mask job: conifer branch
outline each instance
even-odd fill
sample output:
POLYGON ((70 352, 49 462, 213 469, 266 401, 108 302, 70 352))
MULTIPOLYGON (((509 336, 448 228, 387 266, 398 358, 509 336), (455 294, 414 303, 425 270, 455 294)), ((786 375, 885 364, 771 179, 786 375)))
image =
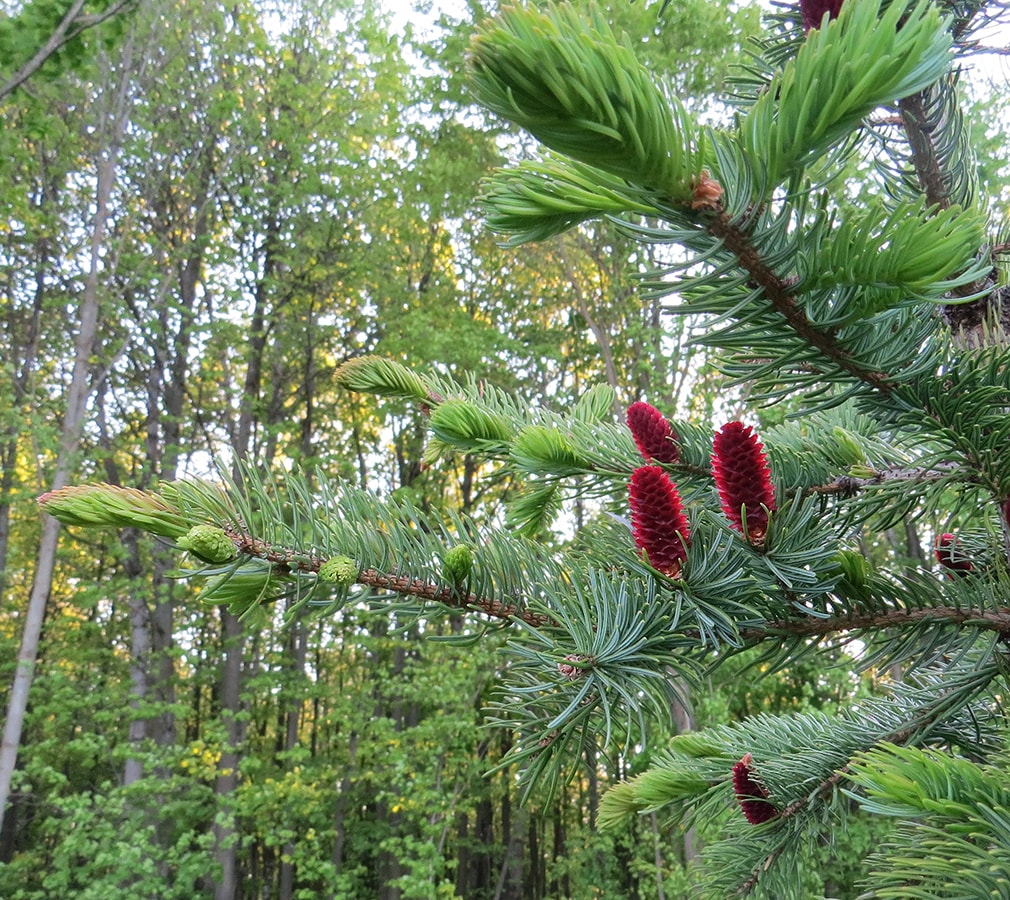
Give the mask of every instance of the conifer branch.
POLYGON ((894 466, 865 475, 844 474, 827 483, 806 487, 803 493, 808 494, 853 496, 865 489, 897 481, 923 483, 935 483, 949 479, 956 472, 963 483, 971 483, 979 481, 977 474, 965 470, 958 472, 958 467, 953 464, 941 464, 926 469, 910 466, 894 466))
MULTIPOLYGON (((831 794, 837 785, 851 776, 853 770, 849 764, 834 772, 819 784, 815 790, 794 801, 778 813, 776 820, 788 820, 816 802, 831 794)), ((752 870, 750 875, 735 892, 737 896, 748 896, 758 885, 763 874, 770 869, 789 846, 784 842, 769 852, 762 862, 752 870)), ((906 728, 876 740, 875 744, 885 743, 904 744, 914 733, 914 729, 906 728)))
MULTIPOLYGON (((354 582, 369 588, 391 592, 464 610, 475 609, 490 617, 505 620, 519 619, 536 629, 553 623, 550 617, 498 600, 469 593, 464 594, 456 587, 439 585, 398 573, 384 573, 372 568, 365 568, 358 572, 354 582)), ((285 574, 297 572, 317 574, 330 557, 304 553, 276 546, 236 530, 224 529, 229 538, 233 541, 239 553, 268 562, 285 574)))
POLYGON ((909 142, 912 164, 921 187, 929 205, 942 209, 950 208, 950 200, 946 185, 946 180, 942 170, 933 140, 926 108, 925 92, 921 91, 913 95, 900 99, 898 105, 899 117, 909 142))
POLYGON ((740 636, 745 640, 755 643, 787 634, 798 637, 820 637, 832 634, 857 630, 877 630, 918 625, 927 622, 936 624, 943 623, 961 626, 968 625, 995 632, 1004 640, 1010 639, 1010 608, 987 610, 948 606, 937 606, 918 609, 893 609, 825 618, 809 618, 801 620, 768 621, 763 627, 744 630, 740 636))
POLYGON ((742 268, 747 271, 754 283, 763 289, 765 295, 793 331, 807 343, 827 357, 842 370, 875 389, 885 393, 890 391, 889 379, 885 373, 868 371, 859 366, 849 353, 839 345, 833 329, 820 329, 811 322, 792 294, 789 282, 779 277, 765 262, 748 234, 735 223, 724 209, 719 208, 708 224, 708 230, 714 236, 722 240, 727 249, 735 254, 742 268))
MULTIPOLYGON (((954 174, 945 167, 945 161, 952 167, 969 165, 958 153, 952 157, 959 146, 958 135, 960 117, 958 109, 944 109, 947 102, 942 91, 953 92, 953 80, 933 86, 900 99, 898 103, 898 118, 908 141, 911 165, 926 201, 936 211, 949 209, 952 204, 951 192, 954 174), (945 153, 938 144, 938 138, 943 130, 952 132, 947 136, 950 146, 945 153), (930 104, 937 108, 931 113, 930 104)), ((976 295, 986 287, 984 278, 956 286, 950 292, 956 297, 966 298, 976 295)), ((988 304, 988 296, 969 302, 968 307, 985 309, 988 304)), ((968 197, 956 197, 956 202, 965 203, 968 197)), ((968 310, 960 310, 958 318, 963 319, 968 310)))

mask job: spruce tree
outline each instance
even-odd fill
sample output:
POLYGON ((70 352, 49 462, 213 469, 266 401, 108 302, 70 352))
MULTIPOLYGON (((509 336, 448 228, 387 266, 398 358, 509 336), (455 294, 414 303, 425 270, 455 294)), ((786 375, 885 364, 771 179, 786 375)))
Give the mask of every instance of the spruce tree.
POLYGON ((861 664, 904 671, 881 693, 838 714, 767 715, 679 736, 653 754, 651 768, 606 795, 601 824, 656 811, 673 827, 722 821, 721 839, 705 847, 705 896, 796 897, 797 863, 807 846, 842 830, 855 807, 898 820, 894 839, 870 860, 867 898, 1010 896, 1010 759, 1002 701, 1010 668, 1010 345, 1003 308, 1006 244, 977 177, 957 73, 991 4, 977 0, 805 0, 768 17, 766 35, 725 101, 735 110, 732 128, 706 128, 643 66, 601 13, 560 5, 509 8, 483 25, 472 41, 469 79, 478 102, 536 137, 544 153, 494 176, 483 193, 488 223, 510 245, 548 238, 602 216, 639 241, 669 247, 667 268, 645 276, 639 289, 666 297, 670 315, 706 315, 704 342, 756 406, 787 402, 791 418, 760 433, 747 423, 670 421, 664 411, 639 401, 615 420, 613 390, 598 385, 567 409, 536 408, 489 385, 366 356, 345 364, 336 376, 343 388, 413 402, 428 415, 427 465, 467 452, 524 484, 497 529, 350 487, 246 466, 239 480, 171 482, 150 493, 99 484, 66 488, 41 497, 42 509, 72 526, 139 526, 175 544, 206 599, 253 618, 284 596, 328 613, 352 601, 384 604, 399 621, 464 610, 472 625, 452 638, 479 643, 490 628, 510 630, 491 720, 516 734, 510 757, 531 792, 546 792, 576 772, 588 746, 633 753, 678 700, 678 690, 739 654, 761 648, 766 669, 857 642, 861 664), (926 563, 868 557, 859 535, 912 522, 936 544, 926 563), (574 497, 593 499, 602 513, 587 532, 558 550, 542 536, 574 497))

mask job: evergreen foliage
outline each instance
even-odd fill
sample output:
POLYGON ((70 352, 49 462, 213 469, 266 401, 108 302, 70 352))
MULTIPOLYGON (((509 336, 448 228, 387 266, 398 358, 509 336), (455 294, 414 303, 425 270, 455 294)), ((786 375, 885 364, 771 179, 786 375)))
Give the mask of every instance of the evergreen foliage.
POLYGON ((545 409, 474 378, 455 379, 373 356, 359 356, 336 371, 343 387, 417 404, 431 429, 428 464, 467 453, 525 484, 500 528, 291 471, 270 477, 249 464, 226 486, 174 481, 144 496, 97 485, 42 498, 42 507, 71 525, 147 528, 193 550, 190 528, 214 528, 215 551, 187 574, 207 581, 206 596, 249 618, 284 597, 291 615, 306 606, 332 614, 361 598, 382 606, 401 626, 447 609, 472 613, 481 626, 444 639, 478 643, 489 630, 508 629, 510 638, 489 715, 515 739, 498 768, 519 765, 528 797, 549 795, 601 746, 631 754, 678 701, 680 688, 756 647, 770 669, 858 640, 861 664, 906 675, 839 714, 761 715, 741 723, 677 736, 644 773, 608 793, 601 824, 657 812, 672 825, 722 824, 706 848, 701 896, 797 897, 798 861, 852 815, 852 804, 901 821, 892 842, 877 851, 868 897, 1002 896, 1010 877, 1004 708, 1010 634, 1010 457, 1006 454, 1010 385, 998 228, 974 183, 970 146, 956 101, 955 65, 986 2, 845 0, 838 15, 805 32, 798 7, 772 15, 760 54, 738 82, 734 126, 708 129, 662 87, 597 12, 586 17, 566 5, 509 9, 482 26, 471 48, 471 87, 485 107, 529 130, 549 152, 493 178, 484 194, 489 223, 512 244, 547 238, 604 215, 635 240, 670 248, 666 267, 643 278, 642 290, 668 299, 670 313, 708 316, 701 342, 720 351, 726 372, 748 388, 756 407, 789 400, 792 420, 760 433, 770 472, 754 466, 762 535, 738 500, 727 518, 712 471, 712 431, 726 423, 675 422, 677 459, 647 467, 676 486, 691 533, 676 566, 654 567, 631 531, 628 488, 644 460, 608 389, 596 387, 566 409, 545 409), (859 537, 913 519, 956 538, 971 570, 872 558, 859 537), (579 540, 559 549, 535 538, 573 496, 596 503, 600 518, 579 540), (902 126, 887 135, 866 120, 882 109, 902 126), (846 167, 872 151, 878 166, 858 168, 859 185, 846 167), (748 806, 762 799, 775 810, 767 820, 748 806))

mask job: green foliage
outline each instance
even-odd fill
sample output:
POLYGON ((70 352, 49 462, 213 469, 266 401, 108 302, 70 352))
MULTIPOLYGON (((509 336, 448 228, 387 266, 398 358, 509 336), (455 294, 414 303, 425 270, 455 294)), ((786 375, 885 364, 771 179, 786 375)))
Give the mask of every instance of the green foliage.
POLYGON ((923 89, 945 74, 950 64, 949 22, 943 20, 938 9, 928 2, 902 3, 857 2, 843 4, 841 14, 822 29, 814 30, 798 51, 771 80, 762 96, 752 105, 740 123, 740 140, 748 157, 761 160, 764 174, 764 195, 846 137, 858 126, 862 118, 880 105, 923 89))
POLYGON ((582 12, 568 5, 551 5, 544 11, 517 7, 486 25, 473 40, 470 64, 473 87, 481 104, 519 124, 551 149, 659 193, 662 197, 688 202, 704 158, 704 140, 677 99, 665 96, 628 46, 618 41, 601 11, 582 12))
POLYGON ((853 761, 853 783, 866 794, 855 795, 863 808, 875 814, 901 819, 892 841, 871 857, 869 890, 865 896, 877 898, 930 898, 940 896, 1000 896, 1008 890, 1010 834, 1010 795, 1006 789, 1006 766, 980 766, 975 761, 934 750, 884 744, 853 761))
MULTIPOLYGON (((206 879, 211 841, 202 821, 193 814, 209 801, 207 794, 181 795, 178 784, 161 784, 163 812, 176 816, 168 841, 136 806, 137 792, 105 785, 95 794, 77 794, 55 801, 45 826, 45 841, 49 848, 43 859, 30 852, 0 867, 0 891, 11 900, 42 900, 56 896, 123 900, 138 896, 164 897, 168 900, 199 897, 206 879)), ((146 784, 143 791, 150 791, 154 785, 146 784)))
MULTIPOLYGON (((519 836, 555 858, 541 894, 631 896, 683 896, 853 896, 861 849, 874 843, 877 896, 1003 890, 1002 873, 982 865, 1007 839, 1003 806, 1007 609, 1007 371, 998 261, 952 68, 983 5, 847 0, 838 19, 803 36, 790 8, 771 15, 726 127, 702 128, 696 103, 677 100, 651 74, 668 55, 662 28, 637 8, 618 15, 651 35, 644 65, 595 8, 510 9, 480 25, 469 64, 476 98, 554 153, 495 174, 483 192, 489 222, 510 244, 550 239, 519 257, 498 255, 461 198, 500 159, 494 136, 474 134, 414 96, 398 46, 368 8, 347 9, 348 39, 311 4, 277 34, 262 28, 248 6, 202 22, 215 36, 176 57, 202 67, 190 78, 168 62, 121 148, 130 167, 113 255, 131 268, 105 280, 124 314, 109 317, 88 470, 167 477, 154 492, 94 486, 45 497, 44 507, 72 526, 138 527, 187 548, 207 565, 178 572, 179 594, 137 597, 136 576, 153 552, 134 550, 129 584, 108 573, 129 548, 87 531, 71 555, 56 603, 19 791, 47 799, 0 882, 24 897, 157 890, 199 895, 221 852, 206 838, 216 821, 246 860, 249 892, 267 896, 290 874, 296 895, 478 896, 467 871, 511 872, 519 836), (645 395, 673 419, 682 456, 665 468, 687 506, 693 543, 676 579, 647 565, 628 524, 627 481, 642 461, 620 409, 645 395), (763 543, 750 545, 725 521, 710 467, 714 427, 758 415, 778 502, 763 543), (142 691, 143 616, 169 603, 179 641, 165 679, 142 691), (235 443, 233 478, 178 480, 174 463, 225 438, 235 443), (740 392, 676 394, 716 365, 671 344, 689 339, 716 352, 740 392), (733 790, 735 766, 746 768, 777 811, 772 821, 750 825, 733 790), (941 573, 918 543, 950 528, 973 569, 941 573), (726 690, 697 703, 704 732, 669 735, 671 711, 722 682, 726 690), (164 301, 170 271, 209 274, 189 304, 164 301), (175 714, 180 735, 136 742, 126 727, 175 714), (696 827, 705 846, 699 866, 673 866, 681 831, 696 827), (244 708, 222 701, 226 670, 241 643, 244 708), (634 775, 605 796, 599 819, 611 830, 588 834, 601 778, 634 775), (95 577, 95 590, 82 610, 67 602, 76 581, 95 577), (131 793, 111 788, 127 762, 143 771, 131 793), (631 303, 624 285, 639 276, 646 296, 631 303), (145 457, 162 437, 172 445, 163 461, 145 457), (663 309, 689 315, 664 332, 663 309), (243 617, 242 636, 215 604, 243 617), (165 815, 136 799, 165 798, 165 815), (409 128, 393 120, 411 102, 409 128)), ((24 446, 14 412, 11 467, 28 484, 42 440, 24 446)), ((33 309, 28 278, 10 322, 33 309)), ((703 21, 726 5, 685 3, 703 21)), ((55 284, 43 249, 35 283, 55 284)), ((6 613, 3 646, 12 647, 17 614, 6 613)), ((732 54, 713 51, 700 69, 715 70, 732 54)), ((55 362, 38 379, 55 385, 63 369, 55 362)))
MULTIPOLYGON (((0 81, 10 77, 49 43, 74 5, 73 0, 30 0, 15 14, 0 19, 0 58, 2 65, 0 81)), ((114 5, 115 0, 93 0, 85 5, 71 21, 62 40, 58 42, 38 72, 38 77, 48 80, 58 79, 64 72, 84 69, 89 62, 92 50, 82 35, 97 20, 104 18, 103 14, 114 5)), ((110 44, 120 37, 123 29, 119 17, 131 11, 136 2, 128 2, 110 20, 103 30, 102 39, 110 44)))

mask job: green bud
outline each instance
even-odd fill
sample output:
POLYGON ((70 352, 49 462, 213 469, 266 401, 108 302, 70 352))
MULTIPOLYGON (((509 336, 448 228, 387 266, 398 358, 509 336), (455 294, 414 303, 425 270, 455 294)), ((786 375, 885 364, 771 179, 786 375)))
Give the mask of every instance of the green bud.
POLYGON ((864 450, 856 436, 851 432, 839 426, 834 426, 832 432, 841 456, 849 465, 859 465, 864 464, 866 460, 864 450))
POLYGON ((224 530, 216 526, 210 525, 196 525, 191 528, 188 533, 178 539, 177 543, 180 548, 188 551, 202 560, 209 563, 220 563, 229 561, 236 556, 236 548, 234 543, 224 530))
POLYGON ((848 550, 839 550, 835 558, 839 568, 845 580, 852 586, 858 588, 865 586, 869 573, 867 562, 863 555, 857 552, 848 550))
POLYGON ((318 576, 324 582, 343 587, 348 587, 356 582, 359 572, 357 564, 349 558, 344 556, 337 556, 329 559, 319 567, 318 576))
POLYGON ((469 546, 461 544, 449 549, 446 553, 443 560, 443 573, 445 580, 457 585, 462 584, 469 576, 472 570, 473 560, 472 552, 469 546))

